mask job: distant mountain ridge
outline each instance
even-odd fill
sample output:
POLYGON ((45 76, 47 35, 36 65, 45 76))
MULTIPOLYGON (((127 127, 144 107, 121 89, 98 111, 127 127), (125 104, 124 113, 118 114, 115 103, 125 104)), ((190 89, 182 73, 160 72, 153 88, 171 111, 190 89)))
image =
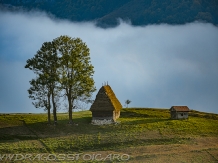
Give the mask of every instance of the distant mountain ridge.
POLYGON ((154 0, 92 0, 0 0, 0 9, 14 10, 18 10, 23 9, 28 11, 35 9, 41 10, 50 13, 59 18, 68 20, 81 22, 82 21, 96 21, 99 26, 103 27, 107 27, 116 26, 118 23, 117 19, 120 18, 124 20, 131 20, 132 25, 139 25, 158 24, 162 23, 173 24, 183 24, 195 21, 202 21, 211 23, 217 26, 218 22, 218 0, 185 0, 181 1, 177 0, 166 0, 162 1, 154 0))

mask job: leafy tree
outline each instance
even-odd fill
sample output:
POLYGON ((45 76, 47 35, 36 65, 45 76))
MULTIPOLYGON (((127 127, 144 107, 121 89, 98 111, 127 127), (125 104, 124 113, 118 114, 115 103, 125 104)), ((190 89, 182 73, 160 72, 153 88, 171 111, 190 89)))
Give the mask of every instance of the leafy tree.
POLYGON ((61 36, 53 40, 53 41, 57 50, 57 52, 60 58, 60 65, 58 70, 59 72, 59 76, 61 88, 64 90, 64 95, 67 99, 68 103, 69 121, 70 125, 72 122, 72 109, 76 107, 75 103, 77 99, 78 100, 82 99, 81 100, 89 102, 89 100, 92 94, 96 89, 94 86, 94 81, 92 77, 94 72, 93 67, 90 62, 89 48, 87 46, 80 38, 73 38, 66 36, 61 36))
POLYGON ((49 125, 51 123, 50 116, 51 103, 50 102, 51 95, 49 90, 48 89, 42 82, 41 80, 40 82, 40 78, 36 78, 38 79, 33 79, 30 81, 31 87, 28 89, 29 97, 30 98, 36 102, 32 102, 33 105, 37 108, 44 108, 45 111, 47 111, 48 117, 48 121, 49 125))
MULTIPOLYGON (((35 106, 42 106, 41 104, 45 102, 43 102, 44 96, 43 98, 41 94, 46 88, 47 94, 47 96, 51 97, 51 98, 53 109, 54 122, 56 125, 57 121, 57 114, 56 116, 57 104, 55 98, 58 94, 58 72, 57 70, 59 66, 59 59, 53 42, 44 42, 42 46, 37 52, 33 58, 27 60, 27 64, 26 64, 25 68, 29 68, 31 70, 37 75, 37 79, 35 80, 29 81, 32 86, 28 91, 30 95, 29 98, 30 96, 31 99, 33 94, 30 93, 35 93, 34 98, 38 99, 38 105, 36 102, 35 106)), ((47 103, 49 103, 51 99, 47 99, 47 103)), ((44 105, 45 107, 48 105, 44 105)))
POLYGON ((128 109, 128 104, 132 103, 131 102, 131 101, 127 99, 125 102, 125 103, 128 109))
POLYGON ((30 99, 38 100, 32 103, 36 107, 45 107, 46 110, 48 110, 48 119, 50 119, 50 99, 53 107, 54 122, 57 123, 57 116, 56 114, 58 101, 55 100, 59 98, 62 89, 64 93, 63 97, 67 99, 69 116, 69 123, 72 123, 72 110, 76 108, 78 101, 89 103, 93 101, 90 99, 92 94, 96 89, 94 86, 94 81, 92 77, 94 72, 93 67, 90 62, 89 49, 86 45, 81 39, 77 38, 71 38, 67 36, 61 36, 50 42, 45 42, 40 49, 33 58, 27 60, 26 68, 28 68, 34 72, 37 76, 37 78, 30 81, 31 86, 29 90, 28 89, 30 99))

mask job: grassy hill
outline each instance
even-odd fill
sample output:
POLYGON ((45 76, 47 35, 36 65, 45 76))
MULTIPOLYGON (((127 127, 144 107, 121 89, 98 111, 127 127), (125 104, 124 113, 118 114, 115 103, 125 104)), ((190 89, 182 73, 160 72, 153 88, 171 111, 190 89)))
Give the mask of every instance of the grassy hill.
MULTIPOLYGON (((34 157, 38 154, 43 154, 47 156, 51 153, 49 162, 67 162, 66 157, 70 154, 80 154, 79 159, 80 162, 88 162, 83 159, 89 160, 89 162, 99 162, 100 155, 98 155, 98 159, 90 160, 89 156, 98 154, 101 154, 101 158, 106 160, 104 162, 124 162, 125 158, 121 159, 115 156, 130 156, 128 162, 214 162, 218 161, 218 114, 205 113, 196 111, 191 111, 189 119, 185 120, 171 120, 168 109, 138 108, 131 108, 127 109, 122 109, 121 116, 118 120, 120 122, 115 125, 107 125, 99 126, 91 125, 91 111, 75 112, 73 116, 74 125, 68 125, 68 114, 59 113, 58 118, 59 122, 57 126, 47 125, 47 118, 46 114, 0 114, 0 152, 2 160, 6 159, 6 155, 3 158, 3 154, 32 154, 34 157), (59 160, 54 161, 52 157, 57 156, 59 160), (109 155, 113 153, 113 159, 109 158, 109 155)), ((34 162, 40 162, 39 159, 35 159, 34 162)), ((25 162, 23 159, 19 162, 25 162)))

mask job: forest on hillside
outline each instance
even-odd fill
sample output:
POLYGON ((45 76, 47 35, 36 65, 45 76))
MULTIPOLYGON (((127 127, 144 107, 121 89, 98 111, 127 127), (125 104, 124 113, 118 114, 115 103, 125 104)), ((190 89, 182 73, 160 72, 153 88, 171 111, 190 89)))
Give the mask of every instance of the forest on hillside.
POLYGON ((117 19, 121 18, 124 20, 131 20, 132 25, 137 25, 158 24, 162 23, 175 24, 182 24, 191 22, 195 21, 199 21, 208 22, 217 25, 218 23, 218 0, 185 0, 181 1, 177 0, 166 0, 162 1, 154 0, 91 0, 0 0, 0 9, 3 10, 27 10, 25 11, 36 10, 45 11, 50 14, 62 19, 67 19, 73 21, 96 21, 99 26, 106 27, 114 26, 118 23, 117 19))

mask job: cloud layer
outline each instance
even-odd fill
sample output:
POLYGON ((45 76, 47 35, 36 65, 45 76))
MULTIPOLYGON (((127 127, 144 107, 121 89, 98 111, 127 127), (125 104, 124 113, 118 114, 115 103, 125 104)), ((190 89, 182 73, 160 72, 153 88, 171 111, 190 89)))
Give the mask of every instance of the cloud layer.
POLYGON ((134 27, 127 23, 121 21, 119 26, 115 28, 103 29, 95 26, 94 22, 75 23, 64 20, 59 20, 51 18, 44 13, 37 12, 25 13, 18 13, 0 12, 0 112, 43 112, 43 110, 38 110, 33 107, 27 93, 29 86, 29 81, 35 75, 24 67, 27 59, 32 58, 43 42, 52 40, 61 35, 67 35, 71 37, 80 37, 87 45, 90 49, 91 60, 95 70, 94 78, 98 90, 104 81, 108 81, 123 106, 126 99, 131 99, 130 107, 153 107, 168 108, 174 105, 186 105, 195 110, 218 113, 218 54, 218 28, 210 24, 201 23, 197 22, 184 25, 178 25, 174 26, 165 24, 159 25, 152 25, 140 27, 134 27))

